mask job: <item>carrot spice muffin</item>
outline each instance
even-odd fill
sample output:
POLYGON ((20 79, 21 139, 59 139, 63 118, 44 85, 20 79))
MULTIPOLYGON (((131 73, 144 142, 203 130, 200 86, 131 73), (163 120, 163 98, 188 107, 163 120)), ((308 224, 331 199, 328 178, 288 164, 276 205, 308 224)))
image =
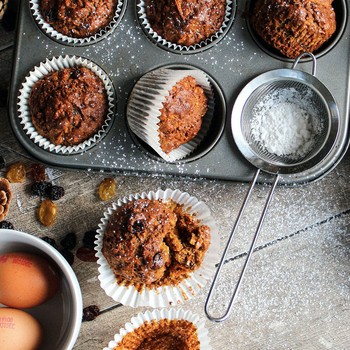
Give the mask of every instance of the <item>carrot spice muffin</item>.
POLYGON ((224 22, 226 9, 226 0, 173 0, 169 1, 163 0, 145 0, 146 15, 152 29, 160 36, 164 39, 172 43, 176 43, 180 45, 189 46, 197 44, 209 38, 219 30, 224 22))
POLYGON ((3 221, 8 213, 10 204, 12 197, 12 192, 10 188, 10 184, 8 180, 5 178, 0 177, 0 222, 3 221))
POLYGON ((289 58, 295 58, 303 52, 313 52, 320 48, 333 34, 336 29, 336 19, 334 10, 332 6, 333 0, 257 0, 251 13, 250 20, 252 27, 263 40, 289 58))
POLYGON ((122 340, 117 345, 113 350, 200 350, 200 343, 197 334, 197 327, 192 322, 185 320, 181 320, 173 319, 175 320, 162 319, 158 321, 154 320, 145 323, 136 329, 124 336, 122 340))
POLYGON ((90 36, 95 34, 100 30, 106 27, 113 20, 117 6, 117 0, 107 0, 103 1, 97 0, 40 0, 40 10, 44 19, 59 33, 72 37, 81 38, 90 36))
POLYGON ((31 119, 34 126, 40 135, 50 140, 50 142, 56 145, 70 146, 79 144, 93 136, 101 128, 105 121, 108 110, 108 102, 107 95, 104 83, 96 74, 86 67, 78 66, 73 68, 67 68, 55 71, 40 79, 33 85, 28 102, 31 119))
POLYGON ((163 104, 160 116, 159 129, 160 146, 165 153, 169 153, 173 150, 193 139, 198 133, 202 124, 202 117, 206 114, 208 107, 208 101, 203 89, 203 88, 197 85, 195 78, 188 76, 179 81, 172 89, 163 104))
POLYGON ((194 216, 183 211, 182 206, 170 200, 168 201, 144 199, 136 199, 119 207, 115 210, 107 224, 103 239, 102 253, 113 271, 118 284, 132 285, 140 291, 145 287, 151 289, 166 285, 177 285, 200 266, 210 243, 210 230, 208 226, 202 225, 194 216))

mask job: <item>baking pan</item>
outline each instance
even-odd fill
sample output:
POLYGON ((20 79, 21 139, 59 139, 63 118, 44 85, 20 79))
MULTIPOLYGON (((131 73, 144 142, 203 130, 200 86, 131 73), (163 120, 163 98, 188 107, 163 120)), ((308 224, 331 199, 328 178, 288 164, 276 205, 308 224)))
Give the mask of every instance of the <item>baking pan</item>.
MULTIPOLYGON (((259 41, 250 28, 246 17, 253 0, 232 2, 232 15, 223 34, 214 43, 193 52, 183 52, 175 50, 168 50, 148 36, 142 27, 137 12, 137 6, 140 0, 124 2, 119 22, 115 29, 101 40, 85 45, 72 45, 54 40, 41 29, 34 19, 30 7, 29 0, 21 0, 18 22, 9 101, 9 118, 14 134, 22 145, 34 158, 51 166, 112 172, 117 173, 168 176, 184 176, 190 178, 203 178, 246 182, 251 180, 256 170, 240 153, 234 142, 230 126, 231 112, 236 98, 245 85, 258 75, 270 70, 291 67, 292 61, 282 57, 259 41), (34 67, 46 60, 61 55, 74 55, 86 58, 94 62, 104 70, 112 81, 116 92, 116 109, 113 123, 107 135, 93 147, 81 153, 66 155, 45 151, 33 143, 25 133, 19 122, 17 100, 19 90, 25 78, 34 67), (208 74, 214 88, 215 100, 215 113, 218 122, 213 125, 208 137, 191 156, 175 163, 168 163, 163 160, 128 130, 125 114, 128 98, 135 83, 144 73, 162 66, 170 66, 175 69, 179 68, 194 67, 202 70, 208 74)), ((289 185, 310 182, 321 178, 336 166, 348 148, 349 139, 348 128, 349 118, 350 52, 348 16, 349 0, 334 0, 333 4, 337 17, 337 31, 327 45, 316 52, 317 64, 317 78, 326 85, 336 100, 340 115, 339 126, 340 130, 333 150, 318 164, 306 172, 288 175, 281 175, 279 183, 289 185)), ((307 59, 298 64, 298 69, 311 73, 312 63, 307 59)), ((260 181, 271 181, 270 175, 261 175, 260 181)))

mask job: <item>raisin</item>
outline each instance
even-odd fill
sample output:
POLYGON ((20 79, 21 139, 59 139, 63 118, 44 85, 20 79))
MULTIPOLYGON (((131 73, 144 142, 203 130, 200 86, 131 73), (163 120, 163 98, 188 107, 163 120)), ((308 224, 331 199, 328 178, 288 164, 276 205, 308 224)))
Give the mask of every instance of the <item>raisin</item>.
POLYGON ((54 200, 58 200, 63 197, 65 193, 64 188, 60 186, 52 185, 51 187, 47 189, 47 193, 46 193, 49 199, 54 200))
POLYGON ((73 79, 77 79, 81 76, 81 72, 82 73, 80 68, 78 67, 76 67, 72 69, 70 73, 70 75, 73 79))
POLYGON ((91 230, 86 232, 85 233, 83 239, 83 243, 85 247, 93 249, 95 246, 96 235, 96 231, 91 230))
POLYGON ((62 249, 61 251, 60 249, 60 252, 62 255, 66 260, 69 264, 70 265, 72 266, 74 262, 74 256, 72 252, 66 249, 62 249))
POLYGON ((47 194, 47 193, 52 186, 52 184, 48 182, 42 181, 40 182, 36 182, 32 184, 31 188, 33 195, 42 196, 46 196, 47 194))
POLYGON ((38 182, 45 181, 46 177, 45 169, 44 165, 36 163, 30 165, 30 174, 32 179, 36 182, 38 182))
POLYGON ((42 202, 39 208, 38 213, 39 221, 45 226, 52 226, 55 221, 57 214, 57 207, 52 201, 47 199, 42 202))
POLYGON ((82 246, 84 247, 81 247, 77 250, 76 255, 80 260, 87 262, 95 262, 99 259, 95 256, 96 252, 94 249, 86 247, 82 246))
POLYGON ((142 219, 137 219, 132 225, 132 233, 134 234, 143 232, 145 228, 146 224, 146 220, 142 219))
POLYGON ((71 250, 75 248, 77 239, 76 238, 76 234, 73 232, 69 233, 60 241, 60 242, 63 248, 69 250, 71 250))
POLYGON ((3 220, 5 221, 1 221, 0 224, 0 229, 12 229, 13 231, 14 227, 13 224, 11 222, 7 221, 3 220))
POLYGON ((5 168, 5 167, 6 164, 4 159, 1 155, 0 157, 0 170, 4 168, 5 168))
POLYGON ((96 305, 91 305, 89 306, 84 308, 83 311, 83 321, 91 321, 95 319, 100 313, 100 310, 98 306, 96 305))
POLYGON ((105 201, 109 200, 115 196, 116 192, 116 181, 112 178, 105 178, 100 184, 98 188, 98 194, 100 199, 104 201, 105 201))
POLYGON ((56 239, 51 238, 47 236, 43 236, 45 237, 40 238, 49 244, 56 249, 59 250, 58 246, 55 240, 56 239))
POLYGON ((25 164, 21 162, 16 162, 18 163, 11 164, 8 168, 6 176, 8 180, 12 183, 21 183, 25 180, 26 174, 26 169, 25 164))

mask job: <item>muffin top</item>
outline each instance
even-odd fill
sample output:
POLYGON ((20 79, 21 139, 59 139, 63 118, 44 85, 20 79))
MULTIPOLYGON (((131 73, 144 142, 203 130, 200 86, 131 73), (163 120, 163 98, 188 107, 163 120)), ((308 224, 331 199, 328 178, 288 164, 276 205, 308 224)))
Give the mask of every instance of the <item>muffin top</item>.
POLYGON ((197 327, 192 322, 185 320, 174 320, 162 319, 158 321, 154 320, 146 322, 133 331, 125 335, 122 339, 113 350, 195 350, 200 350, 200 344, 197 333, 197 327))
POLYGON ((145 0, 146 15, 152 29, 160 36, 169 42, 181 45, 188 46, 194 45, 206 40, 216 33, 221 27, 225 17, 226 7, 226 0, 173 0, 169 1, 165 0, 145 0))
POLYGON ((93 136, 101 128, 105 121, 108 109, 108 101, 104 83, 96 74, 86 67, 79 66, 72 68, 67 68, 52 72, 39 80, 33 85, 28 104, 32 122, 34 126, 40 135, 50 140, 50 142, 56 145, 72 146, 79 144, 93 136))
POLYGON ((202 87, 197 84, 195 78, 188 76, 176 83, 169 93, 160 112, 161 114, 159 118, 160 122, 158 123, 159 129, 159 137, 160 145, 163 151, 168 154, 173 150, 190 141, 197 135, 201 127, 203 117, 206 113, 208 108, 208 100, 202 87))
POLYGON ((103 238, 102 252, 114 273, 119 284, 133 285, 140 291, 145 287, 152 289, 164 285, 177 285, 193 271, 200 266, 210 243, 210 236, 209 227, 201 224, 194 216, 183 211, 182 206, 172 201, 168 201, 144 199, 137 199, 118 207, 112 215, 107 225, 103 238))
POLYGON ((45 21, 51 25, 56 31, 70 37, 83 38, 93 35, 108 25, 114 17, 117 6, 117 0, 106 0, 102 1, 98 0, 40 0, 40 11, 45 21))
POLYGON ((291 58, 295 58, 302 53, 307 52, 313 52, 320 48, 333 34, 336 29, 336 22, 335 13, 332 4, 333 0, 257 0, 250 16, 250 22, 253 28, 260 37, 267 43, 279 51, 285 56, 291 58))

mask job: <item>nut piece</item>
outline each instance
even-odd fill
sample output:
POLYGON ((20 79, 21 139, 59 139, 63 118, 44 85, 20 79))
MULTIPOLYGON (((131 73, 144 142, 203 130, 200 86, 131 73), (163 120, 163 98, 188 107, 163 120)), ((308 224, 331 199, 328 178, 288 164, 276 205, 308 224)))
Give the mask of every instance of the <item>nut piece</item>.
POLYGON ((0 221, 4 220, 9 210, 10 200, 11 202, 12 197, 12 193, 10 189, 10 184, 8 180, 4 178, 0 178, 0 221))

